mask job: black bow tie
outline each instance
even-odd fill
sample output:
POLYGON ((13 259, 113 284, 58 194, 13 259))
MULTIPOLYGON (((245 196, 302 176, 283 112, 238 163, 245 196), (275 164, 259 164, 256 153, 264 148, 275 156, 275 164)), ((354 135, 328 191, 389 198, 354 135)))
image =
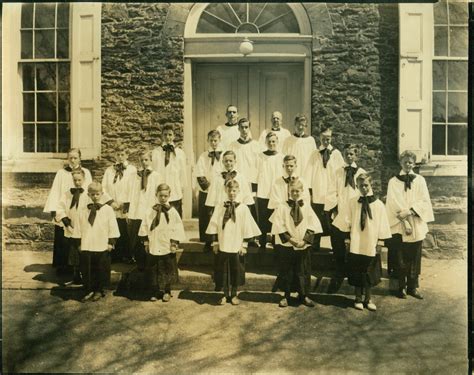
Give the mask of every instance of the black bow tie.
POLYGON ((141 178, 141 190, 146 190, 148 180, 148 176, 150 175, 152 171, 148 169, 144 169, 142 170, 138 170, 137 173, 141 178))
POLYGON ((176 156, 175 148, 174 145, 170 144, 166 144, 162 146, 162 148, 165 152, 165 165, 166 167, 169 163, 170 159, 171 152, 172 153, 176 156))
POLYGON ((248 140, 244 140, 240 138, 237 140, 240 144, 247 144, 251 142, 253 140, 250 138, 246 139, 248 140))
POLYGON ((89 222, 91 226, 93 226, 96 216, 97 212, 102 206, 101 204, 97 203, 91 203, 87 205, 87 207, 90 211, 90 213, 88 219, 89 222))
POLYGON ((71 166, 68 165, 64 167, 65 170, 69 172, 76 171, 77 169, 77 171, 81 170, 81 166, 80 165, 73 169, 71 166))
POLYGON ((363 196, 359 197, 358 202, 362 204, 360 222, 361 230, 363 231, 365 227, 367 216, 371 219, 372 219, 372 215, 370 205, 370 203, 374 202, 376 199, 373 195, 369 196, 363 196))
POLYGON ((85 191, 84 190, 83 188, 72 188, 71 187, 70 192, 72 195, 72 200, 70 206, 70 208, 73 208, 75 206, 77 209, 78 207, 80 195, 81 194, 85 191))
POLYGON ((271 131, 276 132, 282 131, 281 130, 281 128, 276 128, 276 129, 272 127, 271 130, 271 131))
POLYGON ((324 149, 319 151, 322 157, 323 163, 323 167, 326 168, 332 152, 332 150, 330 150, 327 148, 324 149))
POLYGON ((295 201, 291 199, 287 201, 287 203, 291 208, 290 214, 292 218, 295 225, 296 226, 297 226, 302 222, 303 218, 301 208, 304 204, 303 200, 301 200, 295 201))
POLYGON ((354 190, 355 188, 355 182, 354 177, 358 169, 358 167, 347 166, 343 168, 345 169, 345 184, 344 186, 350 185, 354 190))
POLYGON ((224 183, 225 184, 230 180, 235 178, 237 174, 237 172, 236 171, 232 171, 228 172, 229 171, 223 171, 225 172, 221 172, 222 178, 225 180, 224 183))
POLYGON ((114 178, 113 183, 116 183, 117 180, 121 180, 122 179, 124 174, 123 172, 125 171, 126 167, 123 163, 116 163, 118 164, 114 164, 115 174, 114 178))
POLYGON ((288 184, 292 181, 294 181, 298 178, 294 176, 289 177, 291 176, 284 178, 283 176, 283 180, 284 180, 286 184, 288 184))
POLYGON ((404 190, 406 191, 409 189, 411 189, 411 184, 416 177, 416 175, 414 174, 406 174, 404 175, 396 175, 396 178, 401 181, 404 182, 404 190))
POLYGON ((171 206, 162 204, 157 204, 153 206, 153 209, 157 212, 155 217, 152 222, 150 228, 151 232, 153 230, 159 225, 160 221, 161 213, 163 213, 168 224, 169 222, 169 216, 168 211, 170 210, 171 206))
POLYGON ((268 156, 272 156, 277 154, 277 151, 275 150, 267 150, 263 152, 264 154, 268 156))
POLYGON ((226 201, 223 206, 227 209, 224 213, 223 220, 222 229, 224 229, 227 222, 230 218, 235 224, 236 220, 236 217, 235 210, 239 205, 240 203, 233 201, 226 201))
POLYGON ((211 165, 214 165, 214 163, 217 159, 218 162, 222 153, 222 151, 209 151, 207 156, 211 158, 211 165))

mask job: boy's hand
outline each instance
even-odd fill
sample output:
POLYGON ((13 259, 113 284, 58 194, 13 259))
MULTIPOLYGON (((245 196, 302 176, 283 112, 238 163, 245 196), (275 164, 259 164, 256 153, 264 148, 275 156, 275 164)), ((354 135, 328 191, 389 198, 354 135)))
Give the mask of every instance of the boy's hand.
POLYGON ((380 245, 376 245, 376 252, 377 254, 381 254, 382 248, 382 246, 380 245))
POLYGON ((243 255, 247 254, 247 248, 243 247, 241 247, 241 249, 239 251, 239 255, 243 255))
POLYGON ((109 251, 109 252, 113 250, 113 245, 109 244, 107 246, 107 251, 109 251))
POLYGON ((149 244, 150 243, 146 242, 144 244, 144 249, 146 253, 149 253, 150 249, 149 248, 149 244))
POLYGON ((305 246, 305 242, 303 241, 299 241, 296 243, 296 247, 301 248, 303 248, 305 246))
POLYGON ((216 254, 218 253, 218 243, 216 243, 212 245, 212 249, 215 255, 216 254))
POLYGON ((118 210, 119 209, 121 205, 120 206, 117 202, 113 201, 115 202, 112 202, 111 206, 114 210, 118 210))
POLYGON ((178 249, 178 246, 176 244, 172 243, 170 246, 170 252, 172 253, 176 253, 178 249))
POLYGON ((410 210, 403 210, 398 213, 397 218, 399 218, 399 220, 403 220, 405 219, 412 214, 410 210))

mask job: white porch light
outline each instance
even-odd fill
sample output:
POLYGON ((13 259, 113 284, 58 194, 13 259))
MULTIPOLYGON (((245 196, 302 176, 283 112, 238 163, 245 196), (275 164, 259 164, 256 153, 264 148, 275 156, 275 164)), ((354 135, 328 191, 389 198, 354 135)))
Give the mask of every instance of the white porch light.
POLYGON ((253 41, 251 41, 247 38, 249 37, 244 37, 243 41, 240 44, 239 49, 241 53, 245 56, 246 56, 252 53, 254 48, 253 45, 253 41))

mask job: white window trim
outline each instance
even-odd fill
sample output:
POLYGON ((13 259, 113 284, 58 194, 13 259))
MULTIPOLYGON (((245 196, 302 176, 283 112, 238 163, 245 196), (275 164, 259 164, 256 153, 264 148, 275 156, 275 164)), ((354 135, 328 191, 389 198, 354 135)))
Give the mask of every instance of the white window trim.
MULTIPOLYGON (((3 3, 2 16, 2 108, 2 167, 4 172, 53 172, 62 167, 66 153, 37 153, 23 152, 22 120, 23 106, 21 73, 20 62, 34 61, 30 59, 21 59, 21 37, 20 33, 21 19, 21 3, 3 3)), ((82 159, 90 159, 100 156, 100 134, 101 130, 100 117, 100 88, 99 90, 98 101, 93 106, 99 110, 95 117, 94 130, 95 136, 92 147, 88 148, 87 155, 82 159)), ((72 105, 72 96, 76 94, 79 88, 73 84, 72 72, 70 89, 71 99, 71 147, 77 147, 78 138, 77 133, 78 125, 73 113, 75 109, 72 105)), ((71 3, 70 47, 71 59, 71 71, 73 62, 73 47, 79 43, 78 36, 73 34, 72 15, 75 9, 80 7, 76 4, 71 3)), ((99 67, 98 72, 99 77, 93 77, 100 83, 100 43, 97 50, 98 54, 95 58, 99 67)), ((95 14, 99 14, 98 22, 100 26, 100 8, 94 8, 95 14)), ((100 7, 100 4, 81 4, 82 7, 89 6, 100 7)))

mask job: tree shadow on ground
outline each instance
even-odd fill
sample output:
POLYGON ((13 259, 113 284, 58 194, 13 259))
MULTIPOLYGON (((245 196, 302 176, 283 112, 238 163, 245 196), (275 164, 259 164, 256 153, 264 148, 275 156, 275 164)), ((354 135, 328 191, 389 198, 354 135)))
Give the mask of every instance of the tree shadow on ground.
POLYGON ((187 300, 192 301, 200 305, 206 305, 217 306, 219 301, 223 295, 221 292, 197 292, 188 290, 184 290, 178 293, 178 299, 187 300))

